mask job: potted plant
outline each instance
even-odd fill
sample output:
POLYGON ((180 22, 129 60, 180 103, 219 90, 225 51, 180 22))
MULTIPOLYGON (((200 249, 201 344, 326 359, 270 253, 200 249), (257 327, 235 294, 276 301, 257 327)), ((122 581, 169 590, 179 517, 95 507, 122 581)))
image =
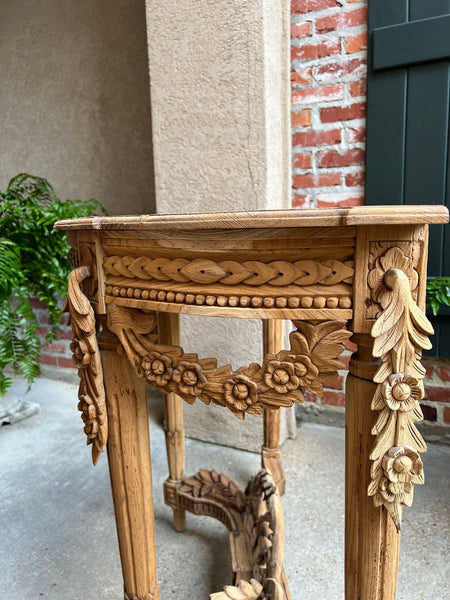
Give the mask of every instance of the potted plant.
POLYGON ((28 382, 28 389, 39 372, 39 357, 41 348, 55 339, 61 320, 59 297, 65 294, 70 267, 67 257, 69 247, 63 233, 52 229, 55 221, 66 218, 88 216, 105 209, 96 201, 69 200, 62 202, 46 179, 23 173, 13 178, 9 183, 5 192, 0 192, 0 421, 4 422, 6 412, 12 413, 12 420, 18 420, 17 403, 14 399, 6 401, 4 395, 13 382, 11 375, 20 374, 28 382), (35 297, 47 306, 50 321, 49 332, 43 340, 38 336, 39 326, 30 301, 35 297))

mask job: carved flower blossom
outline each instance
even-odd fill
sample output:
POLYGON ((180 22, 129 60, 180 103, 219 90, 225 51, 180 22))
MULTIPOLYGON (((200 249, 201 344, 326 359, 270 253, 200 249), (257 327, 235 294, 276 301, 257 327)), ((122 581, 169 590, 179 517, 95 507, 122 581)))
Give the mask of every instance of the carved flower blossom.
POLYGON ((147 381, 162 387, 166 385, 172 376, 172 366, 171 359, 157 352, 151 352, 142 359, 141 366, 145 377, 147 381))
POLYGON ((182 361, 180 361, 173 373, 173 380, 179 384, 180 391, 191 396, 198 396, 201 392, 202 389, 207 382, 207 380, 202 371, 201 364, 182 361))
POLYGON ((314 384, 318 375, 318 368, 313 364, 308 356, 303 355, 283 354, 284 360, 272 360, 267 364, 264 378, 265 382, 269 387, 274 389, 279 393, 283 394, 301 387, 307 387, 309 390, 314 384))
POLYGON ((391 503, 396 502, 411 506, 413 498, 413 483, 419 483, 420 484, 424 482, 423 471, 423 464, 417 451, 411 447, 406 445, 402 447, 392 447, 383 458, 382 465, 384 476, 380 482, 380 493, 384 500, 391 503))
POLYGON ((411 290, 414 291, 418 284, 418 274, 414 267, 413 262, 410 257, 406 256, 400 247, 392 247, 385 254, 377 259, 374 268, 368 273, 368 284, 372 291, 372 296, 375 302, 380 304, 384 310, 392 297, 392 291, 386 284, 385 276, 390 269, 397 269, 403 271, 407 276, 409 280, 411 290))
POLYGON ((374 409, 378 409, 382 408, 381 401, 392 410, 404 412, 410 411, 417 407, 417 403, 423 397, 423 390, 418 380, 410 374, 397 373, 390 375, 388 379, 378 388, 374 400, 374 409))
MULTIPOLYGON (((238 373, 233 373, 231 377, 224 382, 224 393, 226 401, 232 406, 232 410, 242 412, 246 411, 251 406, 255 405, 258 400, 258 391, 257 384, 245 375, 238 373)), ((263 408, 259 407, 258 414, 261 414, 263 408)))
POLYGON ((384 501, 392 504, 397 503, 403 504, 411 507, 413 499, 413 485, 409 482, 390 482, 387 478, 383 478, 380 482, 380 493, 384 501))
POLYGON ((411 447, 406 445, 402 447, 394 447, 390 449, 383 459, 382 465, 385 474, 388 479, 393 482, 402 482, 423 483, 423 464, 417 451, 411 447))
POLYGON ((287 357, 293 361, 295 374, 299 377, 300 385, 302 387, 307 387, 311 386, 316 379, 318 375, 318 370, 309 357, 304 355, 290 355, 287 357))
POLYGON ((92 357, 89 346, 85 340, 75 337, 74 338, 70 345, 70 348, 73 354, 72 359, 77 368, 80 369, 86 368, 90 364, 92 357))
POLYGON ((78 404, 78 410, 82 412, 81 417, 83 421, 84 425, 84 432, 88 439, 88 444, 92 443, 93 440, 97 437, 99 424, 98 419, 96 407, 91 398, 87 395, 80 395, 80 400, 78 404))
POLYGON ((273 389, 279 393, 284 394, 299 387, 300 383, 300 379, 296 372, 294 364, 290 362, 274 360, 270 360, 266 366, 266 372, 264 376, 264 380, 267 386, 273 389))

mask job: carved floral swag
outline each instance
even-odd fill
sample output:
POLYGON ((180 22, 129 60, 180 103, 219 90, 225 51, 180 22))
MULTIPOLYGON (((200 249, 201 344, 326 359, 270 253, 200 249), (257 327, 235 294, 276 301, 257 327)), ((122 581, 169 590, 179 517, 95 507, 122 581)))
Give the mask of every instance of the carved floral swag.
POLYGON ((241 419, 247 414, 262 415, 263 406, 275 408, 292 406, 293 402, 303 402, 303 390, 307 390, 316 395, 323 396, 323 382, 344 366, 338 359, 344 348, 344 344, 351 334, 344 329, 345 321, 328 321, 316 324, 304 322, 293 322, 297 329, 290 334, 290 349, 266 356, 262 365, 255 363, 232 372, 230 366, 218 367, 216 359, 199 359, 196 354, 185 354, 181 347, 152 344, 147 340, 157 324, 153 314, 146 315, 136 310, 110 307, 108 318, 108 326, 118 337, 137 375, 145 378, 150 385, 166 392, 175 392, 191 405, 197 397, 206 404, 214 403, 226 407, 241 419))

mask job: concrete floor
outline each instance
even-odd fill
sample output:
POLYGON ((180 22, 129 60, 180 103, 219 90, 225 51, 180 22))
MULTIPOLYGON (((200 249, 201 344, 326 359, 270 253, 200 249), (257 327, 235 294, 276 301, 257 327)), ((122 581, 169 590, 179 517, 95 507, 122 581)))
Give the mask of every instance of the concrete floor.
MULTIPOLYGON (((85 447, 81 421, 76 406, 76 386, 41 378, 33 387, 28 398, 41 403, 41 414, 0 430, 0 580, 8 600, 118 600, 123 598, 112 503, 109 486, 106 456, 102 456, 96 469, 90 463, 90 450, 85 447)), ((283 449, 288 486, 283 500, 287 530, 285 567, 294 600, 337 600, 343 598, 343 487, 344 433, 342 429, 306 424, 301 427, 297 439, 286 442, 283 449)), ((163 599, 183 597, 201 599, 229 582, 228 535, 222 524, 203 517, 187 516, 187 531, 179 535, 171 527, 171 511, 163 504, 162 485, 167 473, 163 432, 157 407, 151 426, 159 578, 163 599)), ((427 483, 416 488, 414 507, 405 510, 397 600, 450 600, 450 448, 431 444, 425 460, 427 483)), ((259 455, 191 440, 186 440, 187 472, 192 473, 200 467, 215 468, 232 476, 241 486, 259 467, 259 455)), ((22 393, 26 387, 19 382, 14 392, 22 393)))

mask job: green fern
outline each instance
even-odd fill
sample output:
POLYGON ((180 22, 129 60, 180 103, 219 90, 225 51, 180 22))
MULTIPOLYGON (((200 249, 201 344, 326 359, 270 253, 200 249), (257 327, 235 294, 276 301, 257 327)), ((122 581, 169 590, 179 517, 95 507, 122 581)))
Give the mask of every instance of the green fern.
POLYGON ((21 257, 19 247, 10 240, 0 238, 0 299, 8 298, 13 288, 18 287, 21 282, 20 271, 21 257))
POLYGON ((436 316, 441 305, 450 306, 450 277, 433 277, 428 280, 427 285, 427 307, 431 307, 433 314, 436 316))
POLYGON ((42 343, 38 336, 39 326, 31 304, 31 298, 37 298, 47 306, 50 318, 50 331, 43 343, 46 344, 55 339, 60 323, 59 297, 65 294, 70 266, 67 259, 69 248, 63 233, 52 229, 55 221, 67 218, 89 216, 99 211, 105 212, 101 205, 93 199, 88 201, 74 200, 60 201, 48 180, 23 173, 11 180, 6 191, 0 194, 0 396, 4 394, 13 381, 5 375, 6 366, 11 366, 14 373, 21 374, 30 385, 39 372, 38 361, 42 343))

